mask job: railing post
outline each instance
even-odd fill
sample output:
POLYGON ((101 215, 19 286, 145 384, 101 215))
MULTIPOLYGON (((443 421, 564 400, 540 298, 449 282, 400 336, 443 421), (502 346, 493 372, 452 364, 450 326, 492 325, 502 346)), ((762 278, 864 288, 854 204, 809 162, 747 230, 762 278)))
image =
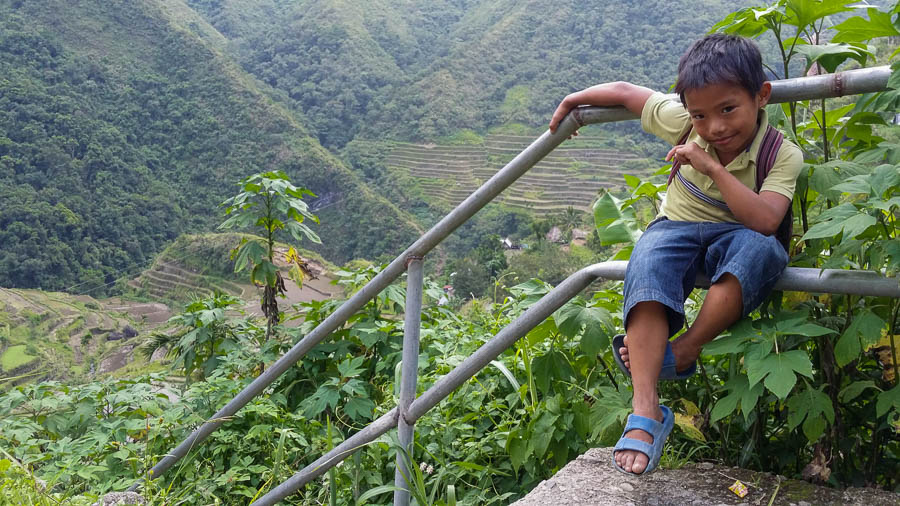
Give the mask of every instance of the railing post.
POLYGON ((413 456, 414 440, 414 423, 407 423, 406 413, 416 394, 423 284, 424 280, 423 269, 423 257, 410 255, 407 259, 407 286, 402 355, 400 387, 398 406, 398 437, 401 448, 406 451, 406 455, 398 449, 396 465, 395 480, 394 506, 408 506, 410 501, 409 486, 413 482, 411 471, 407 466, 407 457, 413 456))

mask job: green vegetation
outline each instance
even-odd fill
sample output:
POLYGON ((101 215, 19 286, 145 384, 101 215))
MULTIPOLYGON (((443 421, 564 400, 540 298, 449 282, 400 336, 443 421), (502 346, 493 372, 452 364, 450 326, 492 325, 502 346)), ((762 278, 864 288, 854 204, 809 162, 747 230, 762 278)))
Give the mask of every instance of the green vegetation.
MULTIPOLYGON (((232 0, 192 0, 188 2, 230 41, 233 54, 245 69, 298 105, 322 144, 336 149, 355 139, 435 140, 468 129, 479 133, 505 123, 544 126, 557 102, 568 93, 607 80, 627 80, 663 90, 671 84, 677 60, 689 43, 733 8, 753 2, 728 3, 712 0, 698 2, 583 0, 416 0, 400 4, 390 0, 375 0, 362 3, 339 0, 302 0, 293 2, 232 0)), ((613 129, 636 132, 634 124, 613 129)))
MULTIPOLYGON (((267 172, 249 176, 241 182, 241 192, 223 202, 227 219, 220 225, 220 229, 246 229, 252 227, 260 227, 265 235, 261 238, 242 239, 241 243, 233 249, 232 255, 235 260, 235 272, 250 271, 250 283, 264 285, 262 309, 267 319, 266 339, 270 338, 273 328, 280 320, 281 316, 275 296, 284 297, 286 288, 279 267, 275 264, 276 232, 288 232, 295 241, 299 242, 304 238, 315 243, 321 243, 319 237, 303 222, 307 219, 318 223, 318 218, 310 212, 306 203, 302 200, 302 196, 314 196, 308 189, 294 187, 284 172, 267 172)), ((290 266, 289 277, 301 287, 306 265, 291 245, 283 258, 290 266)))
POLYGON ((148 265, 156 253, 183 232, 209 230, 217 224, 217 207, 231 192, 221 181, 236 181, 261 170, 282 170, 322 197, 334 199, 321 232, 336 237, 346 233, 358 239, 352 242, 332 241, 319 251, 338 261, 395 250, 411 241, 417 229, 396 207, 361 185, 358 179, 308 135, 298 116, 274 101, 220 51, 224 40, 210 35, 216 32, 188 9, 170 11, 158 3, 53 1, 39 6, 30 2, 0 2, 0 167, 0 286, 87 291, 99 295, 114 289, 116 279, 131 277, 148 265))
POLYGON ((38 358, 27 354, 27 345, 14 345, 7 348, 0 357, 0 371, 12 371, 18 368, 29 364, 38 358))

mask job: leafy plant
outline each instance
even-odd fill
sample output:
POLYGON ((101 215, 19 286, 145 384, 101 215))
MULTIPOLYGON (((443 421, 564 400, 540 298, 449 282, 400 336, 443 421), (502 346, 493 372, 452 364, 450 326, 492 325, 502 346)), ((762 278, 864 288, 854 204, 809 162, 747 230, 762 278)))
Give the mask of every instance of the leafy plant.
MULTIPOLYGON (((264 290, 261 308, 267 319, 266 339, 271 338, 273 327, 281 321, 276 296, 284 296, 285 286, 280 270, 274 261, 276 234, 285 230, 295 241, 300 242, 305 238, 315 243, 321 242, 318 236, 303 222, 308 219, 318 223, 318 218, 310 212, 306 203, 302 200, 303 196, 315 196, 312 192, 304 188, 295 187, 281 170, 250 175, 240 183, 242 191, 221 204, 226 207, 225 215, 229 217, 220 225, 219 229, 247 229, 260 226, 264 234, 263 240, 244 238, 234 250, 232 257, 235 261, 235 272, 250 270, 250 282, 263 284, 264 290)), ((288 276, 300 286, 303 280, 305 264, 294 248, 290 247, 283 258, 291 267, 288 276)))

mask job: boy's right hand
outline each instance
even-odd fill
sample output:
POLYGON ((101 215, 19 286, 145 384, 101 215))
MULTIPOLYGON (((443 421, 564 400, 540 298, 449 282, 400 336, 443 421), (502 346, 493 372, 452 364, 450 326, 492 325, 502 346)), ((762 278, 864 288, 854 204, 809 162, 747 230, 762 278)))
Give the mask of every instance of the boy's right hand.
MULTIPOLYGON (((551 118, 549 125, 549 130, 554 134, 560 123, 564 118, 577 104, 571 100, 571 95, 569 95, 558 105, 551 118)), ((571 134, 569 138, 571 138, 578 135, 577 130, 571 134)))

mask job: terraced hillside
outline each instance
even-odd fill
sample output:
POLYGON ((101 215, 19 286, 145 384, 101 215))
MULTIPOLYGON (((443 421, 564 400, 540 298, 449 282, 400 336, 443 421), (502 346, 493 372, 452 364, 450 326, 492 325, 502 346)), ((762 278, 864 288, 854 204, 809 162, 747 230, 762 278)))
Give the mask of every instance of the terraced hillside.
POLYGON ((165 304, 150 302, 125 302, 119 299, 98 300, 88 296, 33 290, 0 288, 0 388, 8 384, 46 379, 72 380, 92 378, 99 374, 119 369, 131 363, 134 358, 133 351, 141 336, 167 320, 172 314, 165 304))
MULTIPOLYGON (((622 185, 623 163, 640 160, 639 156, 633 153, 598 147, 600 137, 581 137, 556 149, 523 176, 500 196, 499 200, 507 205, 541 211, 564 209, 569 206, 588 211, 599 190, 622 185)), ((409 178, 428 196, 451 205, 458 204, 532 142, 535 138, 527 136, 493 134, 486 137, 484 145, 444 145, 397 143, 387 160, 388 167, 409 178)))
MULTIPOLYGON (((229 252, 245 237, 240 234, 198 234, 181 236, 161 253, 150 267, 128 283, 138 296, 165 301, 177 307, 196 298, 209 296, 216 290, 236 296, 248 302, 259 301, 262 289, 246 282, 246 274, 235 275, 229 252)), ((320 300, 333 297, 339 289, 330 284, 332 278, 326 274, 330 266, 314 253, 301 251, 312 276, 299 288, 292 282, 287 283, 286 306, 301 301, 320 300)), ((282 260, 287 250, 287 246, 276 246, 276 263, 284 268, 288 267, 282 260)), ((249 305, 248 313, 253 314, 254 303, 249 305)))

